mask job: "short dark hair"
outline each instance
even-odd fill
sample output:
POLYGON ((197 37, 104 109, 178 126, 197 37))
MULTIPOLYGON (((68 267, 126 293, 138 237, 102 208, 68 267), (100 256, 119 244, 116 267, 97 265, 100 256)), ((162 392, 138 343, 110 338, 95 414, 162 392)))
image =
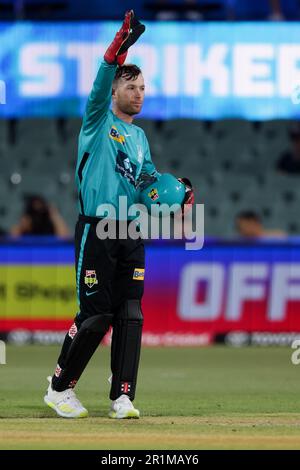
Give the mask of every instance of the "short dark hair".
POLYGON ((236 219, 240 219, 253 220, 259 222, 261 222, 260 216, 255 212, 251 210, 245 210, 240 212, 236 215, 236 219))
POLYGON ((141 70, 137 65, 133 64, 124 64, 126 65, 118 66, 118 67, 115 74, 113 82, 113 87, 117 81, 121 78, 123 78, 126 80, 136 80, 138 76, 143 72, 141 70))

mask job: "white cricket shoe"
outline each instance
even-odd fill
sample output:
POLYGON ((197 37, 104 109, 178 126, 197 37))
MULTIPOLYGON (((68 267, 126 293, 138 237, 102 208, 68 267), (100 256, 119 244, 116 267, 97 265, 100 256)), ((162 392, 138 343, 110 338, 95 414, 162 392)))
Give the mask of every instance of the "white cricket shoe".
POLYGON ((44 398, 44 402, 51 408, 55 410, 58 415, 65 418, 83 418, 88 416, 88 411, 85 409, 77 398, 75 393, 73 389, 69 388, 61 392, 58 392, 52 389, 52 377, 50 376, 46 378, 49 382, 49 386, 46 394, 44 398))
POLYGON ((128 419, 132 418, 137 419, 140 417, 140 413, 138 409, 135 409, 131 401, 127 395, 123 394, 117 399, 113 401, 112 400, 111 409, 109 412, 109 417, 115 419, 128 419))

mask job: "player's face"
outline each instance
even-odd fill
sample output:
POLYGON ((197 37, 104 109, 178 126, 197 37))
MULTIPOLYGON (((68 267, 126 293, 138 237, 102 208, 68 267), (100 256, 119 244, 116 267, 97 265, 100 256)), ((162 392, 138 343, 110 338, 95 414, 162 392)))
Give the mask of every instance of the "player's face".
POLYGON ((135 80, 126 80, 125 78, 121 78, 118 82, 118 86, 116 88, 114 92, 114 98, 115 104, 118 108, 122 112, 131 116, 138 114, 141 111, 144 99, 145 93, 145 88, 144 79, 141 73, 135 80))

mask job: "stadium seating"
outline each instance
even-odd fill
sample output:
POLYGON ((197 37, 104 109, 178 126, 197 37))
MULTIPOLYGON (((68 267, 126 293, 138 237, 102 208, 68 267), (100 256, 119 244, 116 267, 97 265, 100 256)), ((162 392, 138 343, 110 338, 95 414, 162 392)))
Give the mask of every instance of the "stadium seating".
MULTIPOLYGON (((288 132, 291 122, 282 120, 265 122, 252 122, 240 120, 228 120, 212 122, 189 120, 151 121, 143 118, 134 122, 144 129, 149 141, 154 162, 160 171, 188 177, 192 180, 195 190, 196 202, 205 204, 205 233, 208 235, 229 237, 235 235, 234 220, 237 213, 242 210, 255 210, 261 215, 266 226, 287 230, 291 234, 300 233, 299 215, 300 193, 300 176, 279 174, 276 170, 276 163, 281 152, 289 147, 288 132)), ((0 120, 0 225, 7 229, 18 220, 22 210, 23 196, 30 193, 40 193, 57 206, 72 230, 76 221, 77 207, 77 196, 74 181, 77 147, 77 140, 81 122, 80 118, 61 119, 35 119, 12 121, 0 120)))

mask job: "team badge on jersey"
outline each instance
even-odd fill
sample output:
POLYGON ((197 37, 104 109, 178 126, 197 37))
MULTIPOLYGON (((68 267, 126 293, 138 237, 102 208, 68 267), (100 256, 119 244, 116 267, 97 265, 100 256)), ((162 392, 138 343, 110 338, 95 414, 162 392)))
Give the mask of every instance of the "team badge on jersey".
POLYGON ((135 186, 136 166, 135 164, 131 162, 127 154, 119 150, 117 154, 115 171, 119 173, 125 178, 133 185, 135 186))
POLYGON ((96 271, 94 270, 86 270, 85 276, 84 279, 84 284, 85 284, 90 288, 91 288, 95 285, 98 284, 98 280, 97 278, 96 271))
POLYGON ((125 143, 125 137, 119 133, 116 127, 114 126, 112 126, 109 134, 110 138, 124 145, 125 143))

